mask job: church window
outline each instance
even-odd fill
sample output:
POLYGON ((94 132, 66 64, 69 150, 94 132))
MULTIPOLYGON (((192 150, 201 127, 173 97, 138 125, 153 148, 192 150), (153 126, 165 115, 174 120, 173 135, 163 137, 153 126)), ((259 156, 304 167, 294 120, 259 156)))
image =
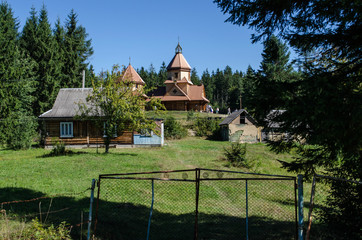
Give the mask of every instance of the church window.
POLYGON ((178 78, 178 73, 175 73, 175 78, 178 78))
POLYGON ((173 93, 176 94, 177 92, 176 88, 175 90, 174 88, 173 93))

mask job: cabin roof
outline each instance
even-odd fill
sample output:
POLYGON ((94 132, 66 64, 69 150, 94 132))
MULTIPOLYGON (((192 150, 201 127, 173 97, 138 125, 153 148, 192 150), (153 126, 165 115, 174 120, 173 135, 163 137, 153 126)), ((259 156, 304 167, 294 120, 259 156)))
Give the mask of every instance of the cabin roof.
POLYGON ((40 115, 39 118, 67 118, 67 117, 71 118, 79 114, 80 114, 79 109, 79 104, 84 104, 88 107, 90 107, 89 102, 88 104, 86 100, 87 96, 93 92, 92 88, 64 88, 60 89, 52 109, 40 115))

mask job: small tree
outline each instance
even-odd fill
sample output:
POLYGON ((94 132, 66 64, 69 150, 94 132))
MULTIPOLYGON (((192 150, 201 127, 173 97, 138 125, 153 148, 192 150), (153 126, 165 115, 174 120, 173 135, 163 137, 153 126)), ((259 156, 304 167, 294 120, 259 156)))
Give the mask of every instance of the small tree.
MULTIPOLYGON (((93 92, 87 98, 87 104, 80 103, 80 118, 85 119, 91 119, 95 121, 98 128, 103 129, 104 136, 105 152, 108 153, 111 140, 117 133, 128 130, 135 131, 139 131, 143 129, 151 130, 157 133, 156 126, 154 121, 146 117, 145 113, 146 97, 142 89, 133 90, 132 87, 133 83, 128 80, 122 80, 122 74, 119 67, 115 65, 111 72, 107 72, 104 78, 98 81, 93 81, 93 92)), ((158 100, 152 100, 151 102, 157 111, 164 109, 163 105, 158 100)))

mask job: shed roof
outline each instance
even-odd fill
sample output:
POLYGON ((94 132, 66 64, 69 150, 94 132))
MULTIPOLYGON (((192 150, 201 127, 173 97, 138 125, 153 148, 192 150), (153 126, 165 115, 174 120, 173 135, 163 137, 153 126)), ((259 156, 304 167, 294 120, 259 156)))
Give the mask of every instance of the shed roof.
POLYGON ((52 109, 40 115, 39 118, 72 118, 79 114, 80 114, 79 109, 79 104, 84 104, 88 107, 90 107, 89 103, 87 103, 86 99, 88 95, 92 93, 92 88, 64 88, 60 89, 52 109))
POLYGON ((232 113, 222 121, 219 125, 228 125, 239 116, 243 113, 245 113, 245 115, 251 123, 252 122, 255 126, 257 122, 255 119, 251 117, 251 116, 245 109, 241 109, 232 113))

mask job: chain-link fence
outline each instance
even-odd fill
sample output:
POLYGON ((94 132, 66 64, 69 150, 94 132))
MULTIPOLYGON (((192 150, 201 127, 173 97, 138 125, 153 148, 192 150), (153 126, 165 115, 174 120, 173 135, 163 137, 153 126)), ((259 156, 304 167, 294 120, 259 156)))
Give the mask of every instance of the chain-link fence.
POLYGON ((362 182, 328 176, 314 174, 310 195, 307 197, 310 197, 309 205, 304 206, 309 208, 308 219, 307 218, 308 223, 306 231, 306 240, 313 239, 319 240, 330 239, 349 239, 361 239, 362 233, 362 223, 361 219, 362 209, 362 202, 361 198, 362 192, 362 182))
POLYGON ((98 194, 96 206, 95 229, 95 237, 102 239, 217 239, 295 239, 297 231, 296 214, 296 177, 246 173, 205 169, 194 169, 192 170, 167 171, 140 173, 100 175, 98 182, 98 194))
POLYGON ((39 223, 46 227, 52 225, 56 228, 63 222, 65 222, 64 230, 69 231, 71 236, 76 239, 85 239, 87 234, 87 230, 89 207, 89 200, 90 188, 77 193, 63 193, 55 195, 44 195, 43 193, 21 188, 2 188, 0 196, 0 239, 28 239, 27 231, 34 233, 40 229, 36 229, 36 225, 32 224, 32 220, 37 219, 39 223))

